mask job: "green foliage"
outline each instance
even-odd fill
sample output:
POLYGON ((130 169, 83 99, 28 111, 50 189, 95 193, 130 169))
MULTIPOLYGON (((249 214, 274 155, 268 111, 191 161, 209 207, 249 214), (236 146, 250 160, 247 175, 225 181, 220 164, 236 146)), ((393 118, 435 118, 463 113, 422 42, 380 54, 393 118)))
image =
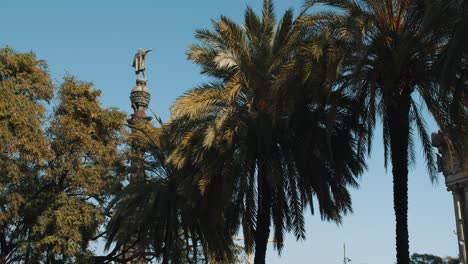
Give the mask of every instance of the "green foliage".
POLYGON ((14 251, 20 249, 27 250, 27 243, 35 217, 40 209, 36 193, 41 186, 38 185, 43 167, 44 161, 51 156, 47 149, 48 141, 43 130, 45 111, 44 103, 52 99, 54 88, 46 71, 46 66, 44 62, 36 59, 33 53, 17 53, 10 48, 1 48, 0 53, 0 104, 0 222, 0 261, 14 261, 18 256, 14 251))
POLYGON ((125 122, 125 115, 114 108, 103 109, 97 100, 101 92, 92 88, 92 84, 81 82, 70 77, 65 79, 59 91, 59 98, 61 103, 57 106, 48 134, 51 139, 51 149, 56 157, 49 163, 49 169, 46 178, 60 184, 59 188, 66 188, 69 193, 85 197, 99 198, 98 202, 102 203, 108 194, 114 192, 119 185, 121 178, 118 174, 123 172, 124 165, 123 160, 117 146, 123 143, 122 134, 125 122))
POLYGON ((92 85, 67 77, 58 90, 58 104, 50 121, 46 123, 46 110, 44 104, 53 98, 54 88, 47 73, 45 63, 36 59, 33 53, 18 53, 9 48, 0 49, 0 87, 2 95, 0 99, 0 246, 0 261, 22 263, 52 262, 63 263, 74 262, 89 255, 87 247, 105 219, 107 201, 119 188, 124 166, 122 155, 119 150, 119 145, 123 143, 122 133, 126 115, 114 109, 103 109, 100 105, 98 99, 100 92, 92 89, 92 85))
POLYGON ((419 254, 415 253, 411 255, 411 257, 410 264, 459 264, 461 263, 459 259, 457 258, 448 257, 443 259, 443 258, 429 254, 419 254))
POLYGON ((44 103, 52 99, 54 89, 49 76, 45 70, 46 66, 44 62, 37 60, 33 53, 20 54, 15 52, 10 48, 4 48, 0 50, 0 93, 2 94, 0 104, 0 115, 1 133, 0 138, 1 142, 0 146, 1 150, 0 171, 2 178, 2 187, 10 183, 16 183, 22 180, 26 168, 36 166, 40 166, 43 158, 47 156, 47 150, 42 147, 47 145, 47 140, 43 134, 42 127, 44 123, 44 116, 45 112, 44 103))
POLYGON ((68 256, 75 256, 81 252, 81 250, 86 249, 86 244, 95 234, 97 229, 104 219, 102 212, 90 204, 82 200, 71 197, 65 193, 61 193, 52 199, 52 201, 37 219, 37 223, 33 226, 32 231, 39 239, 37 242, 37 254, 45 250, 50 254, 62 254, 68 256))

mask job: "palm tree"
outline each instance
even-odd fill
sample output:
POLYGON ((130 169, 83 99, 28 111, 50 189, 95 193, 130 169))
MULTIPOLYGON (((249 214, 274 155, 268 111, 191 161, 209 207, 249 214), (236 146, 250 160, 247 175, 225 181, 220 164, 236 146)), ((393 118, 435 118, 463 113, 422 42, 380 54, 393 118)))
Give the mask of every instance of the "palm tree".
POLYGON ((168 152, 172 149, 165 131, 165 125, 161 123, 162 128, 156 128, 146 123, 131 127, 135 130, 128 139, 133 148, 139 149, 140 154, 135 157, 131 156, 132 161, 139 163, 138 170, 142 177, 135 178, 115 198, 111 206, 113 212, 112 217, 107 226, 107 249, 113 244, 115 249, 107 257, 102 259, 110 260, 131 261, 137 259, 161 259, 162 263, 197 263, 203 259, 207 261, 211 257, 229 262, 232 258, 234 246, 231 239, 232 233, 225 233, 221 223, 228 222, 228 220, 215 217, 218 221, 214 228, 220 229, 215 233, 206 231, 208 223, 204 222, 200 215, 208 212, 201 210, 198 192, 193 192, 187 182, 189 171, 182 169, 176 169, 165 162, 168 152), (203 249, 200 255, 199 247, 203 249))
MULTIPOLYGON (((351 211, 351 200, 346 186, 357 186, 356 177, 363 171, 364 163, 353 134, 361 128, 351 117, 350 99, 339 92, 321 89, 322 80, 317 80, 317 73, 306 76, 294 72, 304 61, 297 61, 304 39, 303 25, 304 13, 294 20, 292 10, 287 10, 277 26, 272 1, 264 0, 262 17, 257 16, 251 8, 246 9, 244 24, 240 26, 223 16, 219 21, 213 22, 214 31, 198 30, 195 36, 203 44, 190 46, 188 58, 200 66, 203 73, 213 77, 214 81, 191 90, 177 100, 172 107, 168 134, 172 136, 173 150, 167 160, 178 169, 193 166, 193 183, 200 189, 202 204, 207 204, 213 213, 227 206, 230 210, 223 210, 219 217, 233 220, 225 227, 235 233, 241 224, 247 253, 251 253, 255 245, 255 263, 264 263, 270 227, 273 223, 275 245, 278 250, 282 250, 284 232, 293 231, 297 239, 305 238, 303 210, 308 206, 314 214, 313 198, 317 198, 320 213, 323 219, 340 222, 343 214, 351 211)), ((320 60, 322 66, 326 60, 320 60)))
POLYGON ((173 179, 170 169, 163 165, 165 151, 161 146, 161 136, 160 129, 153 128, 145 124, 138 124, 134 127, 134 132, 129 135, 129 141, 132 147, 132 151, 128 156, 132 163, 138 164, 138 172, 132 170, 131 173, 138 173, 139 177, 135 178, 115 197, 111 206, 113 210, 112 218, 107 226, 107 249, 115 242, 115 248, 121 251, 116 255, 117 251, 111 252, 110 257, 114 258, 118 257, 126 261, 131 261, 137 258, 147 257, 148 252, 153 252, 153 257, 162 258, 163 263, 168 263, 171 251, 175 247, 173 243, 177 236, 179 224, 177 213, 177 193, 174 188, 173 179), (149 151, 152 155, 152 159, 144 158, 149 151), (149 171, 153 177, 147 177, 149 171))
POLYGON ((336 85, 355 97, 364 108, 361 114, 368 125, 368 137, 369 147, 377 115, 383 122, 383 138, 386 166, 389 155, 392 163, 394 203, 396 222, 396 237, 397 263, 402 264, 409 263, 409 241, 407 221, 408 199, 408 162, 412 156, 413 136, 413 127, 415 127, 422 141, 428 171, 433 181, 436 177, 436 173, 430 140, 425 128, 425 123, 413 94, 419 94, 425 104, 437 121, 447 114, 447 102, 441 98, 434 67, 434 63, 440 55, 442 47, 446 46, 452 25, 442 18, 450 17, 454 10, 442 1, 396 0, 368 0, 364 1, 342 0, 309 0, 306 5, 309 7, 317 3, 323 3, 339 9, 344 12, 322 11, 322 20, 330 30, 329 34, 341 41, 340 46, 348 51, 340 77, 336 85), (428 10, 438 10, 428 15, 428 10))

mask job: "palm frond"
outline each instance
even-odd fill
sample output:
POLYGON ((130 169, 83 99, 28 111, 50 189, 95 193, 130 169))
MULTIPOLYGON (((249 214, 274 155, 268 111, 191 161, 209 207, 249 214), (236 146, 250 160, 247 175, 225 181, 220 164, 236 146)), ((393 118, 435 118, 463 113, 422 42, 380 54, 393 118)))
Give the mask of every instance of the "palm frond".
POLYGON ((216 30, 224 40, 227 49, 231 50, 232 53, 236 54, 237 57, 244 60, 249 60, 249 55, 248 48, 244 32, 241 27, 228 18, 221 15, 221 19, 216 24, 216 30))
POLYGON ((209 113, 211 109, 214 109, 224 104, 224 94, 222 89, 223 85, 218 83, 213 83, 198 87, 186 93, 183 96, 179 97, 171 107, 171 116, 174 118, 183 118, 181 117, 195 118, 199 115, 209 113))
POLYGON ((419 136, 421 140, 422 145, 426 163, 427 170, 429 175, 432 182, 437 182, 437 170, 435 161, 434 157, 433 148, 429 135, 426 128, 426 123, 420 113, 415 103, 413 101, 411 109, 413 113, 414 119, 419 136))
POLYGON ((265 0, 263 1, 263 5, 262 14, 263 12, 262 21, 263 28, 262 37, 263 37, 271 40, 273 36, 275 30, 276 22, 276 17, 274 13, 274 7, 273 0, 265 0))

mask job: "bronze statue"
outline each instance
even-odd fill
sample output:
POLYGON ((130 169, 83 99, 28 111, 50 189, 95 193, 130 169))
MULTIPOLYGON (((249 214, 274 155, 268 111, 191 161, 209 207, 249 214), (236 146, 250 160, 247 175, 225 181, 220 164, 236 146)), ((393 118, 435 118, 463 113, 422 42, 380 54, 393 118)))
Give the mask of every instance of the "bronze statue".
POLYGON ((142 73, 144 81, 145 79, 146 81, 145 66, 145 58, 148 52, 152 51, 152 49, 144 49, 140 48, 136 54, 135 54, 132 66, 133 67, 135 68, 135 72, 138 77, 139 73, 142 73))

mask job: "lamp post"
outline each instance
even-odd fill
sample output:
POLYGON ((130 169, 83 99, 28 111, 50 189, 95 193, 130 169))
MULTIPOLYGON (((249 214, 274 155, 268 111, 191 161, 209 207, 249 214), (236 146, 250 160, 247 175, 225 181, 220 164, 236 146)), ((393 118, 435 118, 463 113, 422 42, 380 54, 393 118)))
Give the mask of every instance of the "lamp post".
POLYGON ((343 254, 344 252, 343 259, 343 264, 346 264, 351 262, 351 259, 347 258, 346 255, 346 247, 344 242, 343 247, 343 254))

